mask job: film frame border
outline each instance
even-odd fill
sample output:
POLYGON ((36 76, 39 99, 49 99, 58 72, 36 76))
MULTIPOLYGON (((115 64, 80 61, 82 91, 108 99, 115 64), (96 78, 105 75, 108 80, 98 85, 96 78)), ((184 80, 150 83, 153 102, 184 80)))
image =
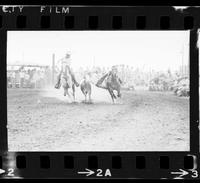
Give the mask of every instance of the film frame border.
MULTIPOLYGON (((13 166, 15 170, 14 178, 20 177, 29 178, 46 178, 50 176, 54 178, 142 178, 146 179, 153 178, 168 179, 178 178, 170 173, 173 171, 185 170, 189 172, 184 178, 196 179, 194 171, 198 173, 200 169, 196 164, 200 164, 199 151, 199 132, 198 128, 199 122, 198 84, 199 80, 198 75, 199 69, 198 65, 199 63, 197 43, 198 37, 198 30, 200 26, 200 15, 199 8, 188 8, 182 11, 177 11, 172 7, 108 7, 104 6, 100 7, 94 7, 64 6, 69 7, 69 13, 64 14, 49 11, 40 13, 41 6, 24 6, 23 14, 16 10, 10 13, 6 13, 0 10, 0 35, 1 39, 0 44, 1 45, 0 54, 2 59, 0 63, 0 73, 4 76, 0 78, 1 87, 0 98, 3 108, 0 112, 1 123, 0 130, 0 136, 2 140, 0 142, 0 168, 5 169, 9 173, 8 168, 13 166), (167 152, 105 152, 8 152, 7 131, 7 98, 6 75, 6 58, 7 30, 42 30, 46 31, 55 30, 89 30, 93 31, 98 30, 135 30, 139 31, 150 30, 190 30, 190 88, 191 92, 190 99, 190 151, 186 152, 175 152, 171 151, 167 152), (78 175, 77 172, 85 169, 88 168, 95 170, 95 176, 88 177, 84 175, 78 175), (161 161, 168 162, 168 167, 161 167, 161 161), (105 173, 108 168, 111 172, 112 176, 105 176, 105 173), (104 176, 98 176, 97 169, 101 169, 104 176), (69 167, 65 167, 65 158, 68 157, 69 167), (144 165, 137 166, 137 161, 144 165), (66 22, 73 22, 66 26, 66 22), (12 165, 8 164, 12 161, 12 165)), ((63 6, 51 6, 54 8, 63 6)), ((8 177, 3 175, 3 178, 8 177)))

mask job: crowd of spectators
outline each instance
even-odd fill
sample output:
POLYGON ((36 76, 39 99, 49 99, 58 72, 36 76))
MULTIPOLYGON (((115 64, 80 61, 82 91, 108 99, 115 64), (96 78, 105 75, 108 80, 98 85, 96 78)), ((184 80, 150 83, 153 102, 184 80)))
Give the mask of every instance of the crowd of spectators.
POLYGON ((10 88, 41 88, 46 86, 50 84, 51 80, 50 81, 51 77, 50 76, 51 72, 49 68, 50 67, 29 67, 31 68, 25 67, 20 67, 19 69, 13 70, 8 70, 7 73, 7 87, 10 88))
POLYGON ((169 71, 166 73, 159 74, 154 76, 150 82, 149 89, 151 91, 173 91, 175 95, 180 96, 189 96, 190 91, 189 76, 188 74, 183 75, 185 74, 178 72, 176 72, 173 74, 169 71))

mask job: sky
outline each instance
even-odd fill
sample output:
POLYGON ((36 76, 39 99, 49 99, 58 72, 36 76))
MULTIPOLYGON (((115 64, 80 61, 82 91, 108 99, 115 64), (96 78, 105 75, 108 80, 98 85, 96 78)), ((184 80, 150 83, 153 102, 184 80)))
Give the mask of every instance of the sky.
POLYGON ((153 70, 163 71, 169 69, 176 70, 180 67, 182 63, 187 65, 189 61, 189 31, 8 31, 7 44, 7 64, 27 64, 52 65, 52 55, 54 52, 56 61, 64 57, 67 51, 71 52, 72 66, 75 70, 80 67, 85 67, 100 66, 109 67, 113 65, 123 64, 146 70, 155 69, 153 70))

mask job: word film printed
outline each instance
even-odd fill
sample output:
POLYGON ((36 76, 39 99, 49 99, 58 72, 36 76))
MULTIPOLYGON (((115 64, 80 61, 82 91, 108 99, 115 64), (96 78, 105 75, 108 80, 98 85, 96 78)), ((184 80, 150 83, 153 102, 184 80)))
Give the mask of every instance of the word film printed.
POLYGON ((0 99, 1 103, 0 116, 0 179, 37 178, 45 178, 114 179, 118 178, 139 179, 187 179, 198 180, 200 171, 199 146, 199 46, 200 7, 172 7, 92 6, 0 6, 0 76, 0 99))

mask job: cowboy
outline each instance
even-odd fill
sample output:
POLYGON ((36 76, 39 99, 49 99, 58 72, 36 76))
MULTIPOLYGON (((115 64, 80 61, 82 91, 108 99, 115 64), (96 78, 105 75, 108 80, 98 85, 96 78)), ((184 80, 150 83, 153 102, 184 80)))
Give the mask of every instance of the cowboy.
POLYGON ((77 87, 79 86, 79 83, 76 81, 75 76, 71 68, 71 56, 69 52, 67 52, 64 58, 60 59, 58 62, 58 64, 61 63, 61 69, 57 77, 57 82, 55 86, 56 89, 59 89, 61 85, 60 82, 61 78, 61 74, 63 73, 65 69, 68 69, 69 73, 71 76, 72 80, 77 87))
POLYGON ((116 66, 112 66, 111 71, 110 71, 102 77, 100 78, 96 84, 96 86, 104 89, 107 89, 107 87, 102 86, 103 81, 107 78, 109 78, 109 76, 114 75, 118 78, 119 83, 122 84, 122 83, 121 79, 117 76, 118 71, 116 66))

